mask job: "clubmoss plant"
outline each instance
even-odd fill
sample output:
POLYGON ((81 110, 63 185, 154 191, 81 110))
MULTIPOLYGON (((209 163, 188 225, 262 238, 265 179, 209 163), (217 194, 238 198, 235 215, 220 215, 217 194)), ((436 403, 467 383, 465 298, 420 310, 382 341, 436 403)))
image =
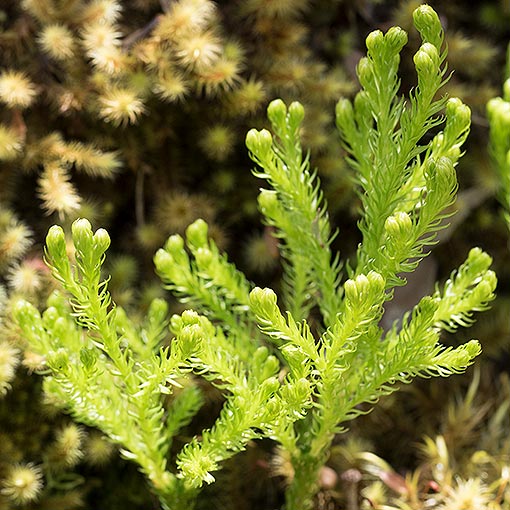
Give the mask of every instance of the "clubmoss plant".
POLYGON ((267 107, 273 132, 251 130, 245 139, 252 158, 260 167, 254 174, 269 184, 259 195, 260 210, 279 241, 284 273, 280 299, 272 289, 254 287, 209 238, 207 222, 198 219, 186 229, 185 237, 173 234, 153 258, 158 273, 169 289, 192 308, 167 320, 167 305, 160 299, 154 300, 140 328, 110 298, 107 280, 101 280, 101 267, 111 240, 103 228, 94 233, 88 220, 78 219, 72 226, 75 262, 67 254, 64 230, 52 226, 46 238, 46 261, 67 294, 53 294, 43 314, 23 299, 16 303, 14 317, 34 350, 47 356, 46 391, 60 398, 77 420, 100 429, 121 446, 121 454, 139 464, 165 509, 191 508, 200 486, 214 482, 214 472, 252 440, 263 437, 273 439, 291 460, 292 472, 286 494, 286 510, 312 509, 320 470, 326 461, 335 435, 368 404, 418 376, 447 376, 464 370, 481 351, 476 340, 454 348, 441 345, 440 333, 471 324, 473 312, 485 309, 494 296, 496 277, 489 268, 492 259, 478 248, 471 249, 465 262, 430 296, 425 297, 386 332, 378 325, 396 286, 405 285, 405 274, 414 270, 445 224, 458 189, 455 168, 470 126, 470 110, 458 99, 439 98, 438 92, 445 81, 446 70, 442 28, 437 14, 426 4, 415 11, 414 22, 423 42, 414 59, 419 84, 407 101, 399 96, 398 57, 408 38, 400 28, 374 32, 367 37, 368 55, 360 61, 357 71, 362 88, 353 103, 343 98, 336 107, 337 124, 357 179, 361 209, 360 229, 362 236, 355 259, 343 266, 331 245, 337 233, 331 227, 319 184, 299 141, 305 108, 295 101, 288 107, 279 99, 267 107), (192 382, 199 375, 221 389, 226 402, 214 424, 184 445, 170 468, 169 456, 172 439, 202 406, 202 396, 192 382), (428 144, 423 142, 431 130, 441 128, 428 144), (323 320, 311 322, 311 310, 320 312, 323 320), (167 346, 167 325, 175 336, 167 346))
MULTIPOLYGON (((71 266, 67 253, 64 233, 60 227, 51 227, 46 240, 46 256, 55 276, 72 296, 71 307, 62 294, 52 294, 47 309, 42 315, 26 301, 19 302, 14 313, 25 337, 36 351, 47 354, 47 367, 53 375, 45 379, 46 391, 63 402, 79 421, 99 428, 122 447, 121 453, 127 458, 137 462, 149 479, 165 508, 185 508, 192 504, 197 488, 214 480, 211 472, 219 468, 218 463, 242 449, 249 440, 267 434, 269 424, 278 423, 287 426, 302 416, 304 405, 310 398, 310 383, 305 380, 289 381, 283 388, 275 376, 279 366, 276 356, 269 355, 268 349, 251 341, 248 332, 239 338, 237 344, 229 343, 224 333, 207 319, 191 311, 173 317, 171 326, 176 335, 170 347, 160 347, 168 326, 166 302, 157 299, 152 302, 143 327, 138 330, 121 307, 112 307, 106 281, 100 281, 100 270, 109 241, 108 233, 101 228, 93 234, 89 222, 82 219, 72 224, 76 263, 71 266), (165 409, 161 397, 171 393, 172 385, 182 386, 178 381, 192 370, 199 372, 230 394, 214 428, 203 432, 201 442, 195 439, 184 448, 177 458, 178 475, 168 471, 166 458, 172 439, 191 419, 202 404, 201 393, 193 386, 187 386, 175 396, 169 408, 165 409)), ((200 222, 187 230, 195 230, 199 242, 206 223, 200 222)), ((233 313, 225 309, 225 321, 233 313)), ((158 262, 164 267, 163 255, 158 262)))
POLYGON ((498 174, 499 190, 498 197, 503 207, 503 214, 508 227, 510 228, 510 44, 508 50, 507 63, 507 67, 505 75, 506 80, 503 86, 503 97, 492 98, 487 105, 487 111, 490 127, 490 144, 489 149, 492 155, 495 168, 498 174))
MULTIPOLYGON (((339 445, 332 453, 332 457, 344 460, 342 470, 347 467, 357 469, 362 473, 365 486, 360 492, 366 503, 362 503, 362 508, 383 508, 389 510, 416 508, 458 509, 463 508, 488 508, 495 510, 509 508, 508 467, 508 375, 506 371, 504 355, 499 351, 496 359, 502 360, 503 371, 497 375, 497 366, 487 364, 480 370, 475 370, 469 388, 457 389, 443 405, 437 405, 436 399, 429 397, 438 420, 435 424, 428 417, 431 411, 419 397, 414 399, 415 411, 421 407, 416 403, 423 402, 418 417, 416 413, 412 419, 429 427, 428 431, 422 429, 414 432, 415 437, 422 436, 418 467, 403 477, 381 458, 368 451, 355 452, 339 445)), ((490 150, 498 176, 499 186, 498 195, 504 210, 504 218, 509 226, 509 213, 510 168, 508 157, 510 146, 510 131, 509 98, 507 92, 510 74, 507 69, 504 96, 492 99, 487 106, 490 129, 490 150)), ((503 297, 499 296, 500 317, 489 319, 489 329, 491 321, 509 323, 503 297)), ((500 350, 504 347, 504 333, 500 331, 492 333, 500 350)), ((398 418, 392 417, 393 421, 402 419, 400 414, 411 411, 398 409, 398 418)))
POLYGON ((332 239, 331 230, 307 158, 303 158, 297 137, 303 110, 295 103, 288 108, 277 102, 269 106, 268 114, 277 138, 275 142, 267 131, 248 133, 247 143, 255 161, 264 169, 256 175, 268 180, 274 190, 261 192, 259 203, 266 220, 275 227, 282 242, 286 273, 282 304, 291 313, 286 322, 280 314, 274 297, 271 306, 267 290, 251 294, 259 325, 274 339, 284 339, 297 347, 299 365, 309 365, 314 383, 314 407, 307 417, 308 425, 289 448, 295 472, 287 493, 287 508, 302 508, 316 488, 317 474, 325 460, 334 435, 343 423, 361 413, 357 406, 395 389, 394 381, 408 382, 415 375, 447 375, 464 369, 480 350, 475 341, 454 349, 441 347, 438 342, 441 329, 452 331, 470 321, 472 310, 484 308, 494 289, 496 276, 488 270, 490 258, 479 249, 472 249, 466 261, 433 296, 426 297, 385 334, 378 325, 384 302, 391 299, 394 287, 405 283, 404 274, 416 268, 427 246, 433 244, 438 230, 443 228, 447 209, 454 202, 457 185, 454 169, 469 128, 470 110, 457 99, 436 99, 438 90, 444 82, 446 52, 442 49, 443 33, 436 14, 429 6, 422 6, 414 12, 414 22, 423 42, 414 58, 419 86, 411 93, 408 107, 397 94, 399 54, 408 37, 400 28, 392 28, 386 34, 376 31, 367 37, 368 55, 358 63, 358 75, 362 88, 353 102, 342 100, 337 104, 337 124, 357 175, 363 212, 359 224, 362 236, 356 260, 347 267, 349 279, 341 287, 338 259, 329 249, 332 239), (323 315, 325 330, 318 340, 310 341, 307 329, 301 336, 291 335, 288 326, 306 317, 311 306, 318 306, 323 315), (428 145, 418 145, 427 131, 443 122, 437 114, 444 106, 446 110, 444 127, 428 145))

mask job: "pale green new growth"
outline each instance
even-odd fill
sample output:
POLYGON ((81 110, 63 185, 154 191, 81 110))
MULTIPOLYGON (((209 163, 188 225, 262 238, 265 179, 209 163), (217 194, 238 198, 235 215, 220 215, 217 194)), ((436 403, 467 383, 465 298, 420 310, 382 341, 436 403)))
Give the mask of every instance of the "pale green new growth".
POLYGON ((273 190, 262 190, 259 199, 259 205, 267 223, 276 228, 276 235, 281 239, 285 266, 283 295, 285 306, 297 321, 307 317, 309 309, 315 304, 319 305, 327 325, 331 324, 341 304, 341 295, 338 291, 340 266, 337 258, 332 259, 329 246, 333 239, 327 215, 321 203, 322 194, 315 180, 315 172, 310 172, 308 156, 304 158, 299 140, 299 128, 304 116, 304 108, 298 103, 292 103, 288 111, 281 100, 271 102, 268 108, 268 115, 277 138, 274 142, 270 133, 266 130, 257 133, 253 130, 248 133, 246 142, 254 160, 262 167, 263 171, 255 171, 255 175, 268 181, 273 190))
POLYGON ((491 152, 499 178, 498 197, 503 207, 503 214, 508 227, 510 230, 510 44, 508 51, 507 71, 506 80, 503 86, 503 97, 492 98, 487 105, 487 111, 490 128, 490 143, 489 148, 491 152))
MULTIPOLYGON (((185 425, 185 417, 167 427, 162 419, 167 412, 162 405, 161 394, 171 393, 173 383, 188 370, 183 364, 190 350, 183 339, 174 340, 172 351, 160 346, 167 323, 167 304, 159 299, 152 301, 144 326, 138 329, 120 308, 112 307, 106 281, 101 281, 101 268, 110 240, 106 230, 100 229, 93 233, 88 220, 78 220, 72 225, 76 263, 71 263, 67 254, 64 233, 58 225, 51 228, 46 238, 46 257, 53 274, 71 296, 70 305, 62 294, 53 294, 48 301, 48 307, 42 315, 26 301, 21 301, 15 306, 14 314, 32 348, 45 356, 52 375, 45 379, 45 390, 59 399, 79 421, 99 428, 121 447, 123 456, 138 463, 153 485, 162 502, 166 501, 169 493, 176 492, 177 479, 166 470, 168 448, 178 425, 185 425)), ((182 392, 176 403, 181 415, 197 408, 197 395, 182 392)))
MULTIPOLYGON (((286 263, 287 284, 297 277, 297 296, 303 286, 302 267, 319 289, 315 297, 322 312, 327 329, 318 340, 312 339, 306 324, 297 327, 291 315, 285 321, 277 309, 255 308, 261 328, 274 339, 291 338, 297 362, 312 372, 314 384, 314 406, 307 418, 308 425, 301 433, 300 440, 288 450, 296 472, 287 493, 287 509, 307 508, 311 506, 310 496, 316 489, 317 474, 326 457, 335 433, 341 429, 341 424, 359 414, 358 404, 376 401, 379 396, 395 389, 394 382, 408 382, 416 375, 448 375, 465 369, 481 350, 476 340, 455 349, 439 345, 439 331, 469 324, 473 310, 484 308, 492 298, 496 282, 495 275, 487 269, 491 259, 479 250, 473 250, 457 275, 432 297, 426 297, 385 335, 378 325, 384 301, 391 299, 393 286, 405 284, 404 273, 414 270, 442 227, 455 198, 457 183, 454 167, 461 154, 460 149, 469 132, 470 110, 457 99, 435 99, 444 80, 446 51, 442 50, 443 33, 436 13, 429 6, 422 6, 413 14, 424 43, 414 57, 419 86, 411 93, 409 104, 397 95, 399 53, 408 39, 402 29, 392 28, 385 35, 377 31, 367 37, 368 54, 357 66, 362 89, 353 102, 342 100, 337 104, 337 124, 356 173, 362 207, 360 226, 363 238, 342 293, 338 288, 339 266, 337 257, 330 252, 330 227, 306 159, 301 163, 297 123, 302 116, 299 106, 273 102, 267 112, 277 139, 266 131, 251 131, 247 137, 247 145, 257 163, 264 168, 255 174, 267 179, 275 190, 261 192, 259 204, 270 224, 277 227, 286 263), (419 144, 429 129, 444 123, 444 127, 427 146, 419 144), (303 211, 316 211, 317 223, 312 223, 303 211), (301 176, 290 178, 298 165, 302 167, 301 176), (320 247, 320 258, 316 255, 314 239, 320 247), (438 115, 444 107, 445 118, 438 115)), ((293 311, 285 298, 282 305, 293 311)), ((300 309, 295 318, 302 318, 300 309)))
POLYGON ((398 95, 398 56, 408 38, 400 28, 370 34, 367 39, 368 54, 357 66, 362 89, 352 103, 344 98, 336 105, 337 124, 356 175, 362 207, 360 225, 362 236, 355 261, 347 265, 347 280, 343 277, 338 253, 332 251, 334 236, 316 176, 298 138, 305 109, 297 102, 287 107, 280 99, 269 104, 268 115, 273 132, 251 130, 245 139, 252 158, 261 168, 254 173, 270 186, 260 191, 259 204, 266 223, 275 229, 283 258, 283 289, 280 303, 274 290, 253 287, 208 237, 206 223, 200 219, 187 228, 186 239, 174 234, 153 258, 158 273, 169 289, 193 309, 169 320, 174 339, 162 349, 166 328, 166 304, 156 299, 141 327, 133 324, 124 311, 114 306, 99 273, 110 238, 102 228, 94 234, 87 220, 78 220, 72 227, 77 262, 70 262, 62 229, 53 226, 47 237, 47 259, 53 273, 71 296, 71 310, 61 295, 53 296, 42 316, 30 304, 20 301, 14 313, 33 349, 46 355, 51 374, 46 380, 46 390, 58 396, 79 421, 99 427, 121 446, 124 455, 138 463, 153 485, 165 509, 189 509, 201 485, 212 482, 221 462, 244 448, 249 440, 264 437, 277 441, 290 458, 294 472, 286 493, 286 510, 312 509, 320 469, 327 459, 334 436, 351 420, 384 395, 417 376, 445 376, 465 370, 481 350, 476 340, 454 348, 440 345, 440 333, 471 324, 473 312, 485 309, 493 298, 497 279, 489 267, 492 259, 478 248, 471 250, 466 260, 432 296, 425 297, 386 333, 380 326, 384 303, 392 298, 394 286, 406 284, 405 274, 414 270, 444 225, 457 191, 455 167, 470 126, 470 110, 457 99, 437 99, 446 71, 442 29, 435 11, 423 5, 413 15, 423 43, 414 59, 419 83, 407 102, 398 95), (171 438, 190 421, 203 402, 190 374, 206 378, 223 392, 226 401, 214 425, 186 444, 176 458, 176 470, 166 468, 171 438), (312 328, 307 321, 312 306, 321 312, 324 323, 312 328), (160 398, 181 384, 167 408, 160 398), (431 128, 441 129, 428 144, 421 144, 431 128))
POLYGON ((158 271, 162 279, 174 293, 193 308, 222 323, 232 332, 232 339, 236 344, 237 354, 248 360, 259 345, 251 339, 256 328, 250 326, 249 297, 250 286, 243 274, 236 270, 219 251, 214 242, 207 237, 208 227, 204 220, 198 220, 188 227, 186 231, 187 245, 192 256, 192 260, 184 248, 184 239, 178 235, 170 236, 163 249, 158 250, 154 259, 158 271))
POLYGON ((240 318, 248 312, 249 300, 245 279, 230 266, 207 236, 207 225, 200 220, 188 228, 188 245, 198 261, 193 267, 193 274, 182 271, 189 262, 182 250, 182 239, 174 236, 156 256, 158 270, 168 279, 167 271, 180 267, 180 293, 190 284, 209 309, 211 317, 225 321, 224 330, 215 326, 205 317, 189 311, 167 320, 167 304, 159 298, 153 301, 141 326, 135 325, 123 310, 112 303, 105 280, 101 281, 101 269, 110 240, 104 229, 93 232, 89 221, 81 219, 73 223, 72 234, 76 260, 72 263, 66 251, 64 231, 58 226, 51 227, 46 239, 46 260, 54 275, 71 298, 55 292, 49 299, 48 307, 42 315, 28 302, 19 300, 13 313, 32 349, 44 355, 52 375, 45 378, 45 390, 62 402, 78 421, 99 428, 120 446, 123 456, 137 463, 151 482, 165 509, 192 508, 197 489, 203 484, 215 481, 211 473, 219 468, 219 464, 244 448, 248 441, 258 437, 278 435, 302 415, 311 398, 311 385, 307 380, 289 376, 284 387, 276 377, 281 365, 267 348, 252 341, 240 318), (226 403, 214 426, 187 444, 177 456, 177 473, 167 467, 168 456, 173 437, 190 422, 203 403, 200 391, 184 379, 193 371, 200 374, 222 390, 226 397, 226 403), (170 347, 162 347, 162 341, 167 337, 168 323, 175 336, 170 347), (171 404, 164 407, 162 397, 172 395, 171 404), (171 262, 171 253, 182 258, 171 262), (211 287, 215 283, 219 286, 216 292, 211 287))

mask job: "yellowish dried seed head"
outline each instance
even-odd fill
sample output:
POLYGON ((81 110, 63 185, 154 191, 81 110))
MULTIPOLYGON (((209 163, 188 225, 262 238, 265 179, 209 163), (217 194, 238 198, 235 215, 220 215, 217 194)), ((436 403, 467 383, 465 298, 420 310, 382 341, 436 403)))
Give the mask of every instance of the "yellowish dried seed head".
POLYGON ((85 444, 85 459, 90 465, 101 466, 107 463, 112 457, 115 451, 115 448, 112 444, 103 434, 93 431, 89 436, 85 444))
POLYGON ((31 246, 32 242, 31 238, 32 234, 31 230, 24 224, 13 219, 10 223, 0 230, 0 267, 1 267, 21 257, 27 250, 31 246))
POLYGON ((17 365, 19 361, 18 356, 18 351, 9 342, 2 340, 0 343, 0 399, 10 388, 10 383, 14 378, 17 365))
POLYGON ((54 153, 63 163, 74 164, 78 170, 95 177, 112 178, 117 172, 121 165, 118 152, 103 152, 92 144, 86 144, 75 141, 73 142, 56 144, 54 153))
POLYGON ((180 64, 191 69, 200 71, 212 66, 220 58, 223 49, 221 40, 213 31, 207 31, 202 33, 194 34, 188 37, 180 39, 178 42, 176 54, 180 64))
POLYGON ((118 86, 111 89, 103 94, 99 99, 100 110, 99 113, 105 122, 109 122, 117 126, 131 124, 135 124, 140 116, 145 113, 146 109, 142 101, 134 91, 128 88, 118 86))
POLYGON ((99 71, 112 75, 118 74, 126 68, 127 62, 127 56, 119 47, 111 45, 113 46, 105 46, 86 52, 91 61, 92 65, 99 71))
POLYGON ((41 269, 33 260, 23 260, 21 263, 10 268, 6 278, 8 286, 15 292, 25 295, 35 294, 42 286, 41 269))
POLYGON ((218 92, 232 89, 239 80, 241 70, 243 66, 244 54, 243 48, 236 41, 229 41, 224 45, 221 57, 213 64, 203 69, 196 69, 196 76, 199 86, 209 95, 213 95, 218 92))
POLYGON ((173 2, 168 12, 161 16, 157 27, 154 32, 154 36, 163 40, 169 40, 174 41, 194 33, 198 33, 203 31, 212 24, 215 18, 216 10, 215 4, 209 0, 181 0, 173 2))
POLYGON ((19 154, 22 148, 22 139, 15 131, 8 127, 0 123, 0 161, 3 161, 15 159, 19 154))
POLYGON ((208 128, 200 139, 199 144, 208 157, 219 162, 224 161, 232 152, 236 138, 235 131, 224 125, 218 124, 208 128))
POLYGON ((483 509, 488 508, 489 503, 495 498, 492 493, 480 478, 472 478, 467 480, 458 479, 454 488, 450 489, 449 493, 443 505, 437 508, 441 510, 466 510, 483 509))
POLYGON ((150 69, 160 72, 168 66, 168 50, 155 37, 150 39, 143 39, 135 42, 130 50, 130 55, 139 62, 145 64, 150 69))
POLYGON ((121 41, 122 33, 117 30, 111 23, 95 23, 87 24, 82 31, 81 35, 82 45, 87 52, 93 52, 98 50, 99 48, 115 46, 121 46, 121 41))
POLYGON ((73 423, 70 423, 56 432, 55 440, 48 449, 47 456, 48 460, 54 468, 73 467, 80 461, 83 456, 82 446, 85 438, 84 432, 82 428, 73 423))
POLYGON ((230 40, 225 42, 223 50, 223 56, 226 60, 237 62, 239 66, 245 59, 245 51, 241 44, 234 40, 230 40))
POLYGON ((44 171, 39 179, 38 193, 43 202, 43 207, 48 215, 57 212, 61 218, 79 209, 81 201, 81 199, 74 186, 70 181, 70 176, 62 167, 55 163, 46 164, 44 171))
POLYGON ((26 108, 32 104, 37 94, 35 85, 30 81, 24 73, 12 70, 5 70, 0 75, 0 100, 8 106, 12 108, 26 108))
POLYGON ((161 74, 155 82, 153 86, 153 90, 163 101, 170 102, 182 101, 189 91, 190 87, 189 83, 185 78, 183 74, 175 70, 168 70, 161 74))
POLYGON ((43 51, 49 55, 52 58, 58 61, 64 61, 72 58, 76 50, 76 44, 72 33, 66 26, 59 24, 52 24, 44 27, 41 32, 38 41, 43 51))
POLYGON ((225 99, 225 105, 229 113, 237 115, 244 114, 251 114, 259 110, 262 105, 266 103, 267 99, 267 93, 263 82, 254 78, 249 79, 241 82, 225 99))
POLYGON ((223 91, 232 89, 235 85, 239 78, 240 68, 240 64, 237 62, 223 58, 221 58, 210 67, 204 69, 196 73, 197 82, 200 89, 202 89, 208 96, 213 96, 223 91))
POLYGON ((43 24, 47 24, 72 19, 76 19, 82 7, 82 2, 78 0, 54 1, 56 0, 23 0, 20 2, 23 9, 38 20, 43 24))
POLYGON ((21 363, 27 370, 30 373, 37 372, 46 368, 46 358, 43 356, 32 351, 26 350, 23 354, 23 359, 21 363))
POLYGON ((113 23, 118 20, 122 12, 122 8, 119 2, 115 0, 94 0, 87 5, 83 7, 80 17, 80 23, 87 23, 98 22, 109 23, 113 23))
POLYGON ((94 67, 103 72, 110 74, 115 74, 125 69, 127 62, 127 55, 121 50, 121 42, 122 34, 113 24, 100 21, 92 23, 86 25, 82 31, 81 36, 82 44, 94 67))
POLYGON ((43 477, 41 469, 37 466, 29 463, 27 464, 16 464, 10 468, 7 475, 2 481, 0 487, 0 493, 16 505, 24 505, 37 499, 43 486, 43 477))

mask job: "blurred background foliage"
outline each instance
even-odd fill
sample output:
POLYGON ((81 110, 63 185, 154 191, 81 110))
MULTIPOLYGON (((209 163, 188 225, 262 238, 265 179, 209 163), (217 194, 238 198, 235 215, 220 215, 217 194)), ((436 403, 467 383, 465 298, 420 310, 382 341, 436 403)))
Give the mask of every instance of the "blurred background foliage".
MULTIPOLYGON (((264 127, 267 102, 277 97, 303 102, 307 113, 302 137, 323 184, 331 216, 341 233, 336 242, 344 257, 354 253, 358 239, 356 225, 358 202, 333 122, 335 101, 356 92, 355 65, 365 51, 364 40, 369 31, 398 24, 411 33, 402 61, 402 91, 408 91, 416 81, 411 60, 419 42, 412 30, 412 11, 422 2, 375 0, 1 0, 0 5, 0 301, 0 509, 158 508, 134 467, 122 460, 97 432, 76 426, 42 395, 36 372, 42 361, 25 349, 9 319, 9 303, 19 293, 41 303, 54 287, 42 259, 42 242, 48 227, 57 222, 67 226, 79 216, 108 229, 114 242, 107 262, 113 299, 135 316, 143 313, 152 298, 164 294, 152 268, 152 255, 170 234, 180 232, 199 216, 208 221, 215 240, 257 284, 279 287, 279 249, 268 228, 261 227, 256 205, 257 185, 243 144, 247 129, 264 127)), ((509 235, 495 199, 499 184, 488 154, 487 100, 501 94, 510 29, 510 3, 506 0, 474 2, 430 2, 444 22, 452 75, 446 89, 473 109, 473 126, 459 170, 460 194, 452 225, 387 311, 389 317, 397 317, 463 260, 470 247, 476 244, 492 254, 499 279, 498 300, 469 333, 483 342, 484 358, 464 377, 418 383, 382 400, 375 411, 353 423, 350 432, 339 437, 323 479, 317 509, 510 509, 509 381, 510 341, 510 266, 509 235)), ((290 474, 284 458, 269 444, 261 442, 228 463, 215 485, 204 492, 204 508, 271 509, 281 504, 281 488, 290 474)), ((213 390, 191 433, 207 425, 220 406, 219 396, 213 390)))

